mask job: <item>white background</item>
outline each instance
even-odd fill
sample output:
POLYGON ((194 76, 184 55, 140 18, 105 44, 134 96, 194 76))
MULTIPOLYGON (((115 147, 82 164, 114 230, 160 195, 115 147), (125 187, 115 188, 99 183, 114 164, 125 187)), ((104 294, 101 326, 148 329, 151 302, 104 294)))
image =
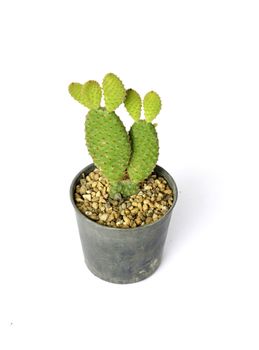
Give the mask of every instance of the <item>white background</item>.
MULTIPOLYGON (((200 349, 259 349, 259 226, 258 221, 259 185, 258 155, 259 85, 259 2, 246 0, 182 1, 78 1, 19 1, 5 0, 0 4, 0 97, 1 206, 0 267, 1 271, 0 304, 0 348, 4 350, 15 349, 114 349, 200 349), (127 88, 133 87, 143 95, 152 88, 159 93, 164 106, 157 120, 161 151, 159 163, 173 175, 179 188, 179 199, 174 211, 161 267, 153 276, 142 282, 130 285, 113 285, 97 279, 85 267, 74 214, 68 195, 70 183, 77 172, 91 162, 84 144, 84 117, 87 110, 68 95, 67 86, 72 81, 101 80, 108 71, 120 76, 127 88)), ((128 127, 131 121, 121 107, 122 118, 128 127)))

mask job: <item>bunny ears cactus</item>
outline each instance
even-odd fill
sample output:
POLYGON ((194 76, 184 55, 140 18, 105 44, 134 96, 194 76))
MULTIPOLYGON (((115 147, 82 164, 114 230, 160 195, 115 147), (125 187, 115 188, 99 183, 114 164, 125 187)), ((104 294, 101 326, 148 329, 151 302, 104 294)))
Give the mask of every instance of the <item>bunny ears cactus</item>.
POLYGON ((116 197, 119 193, 123 196, 129 196, 138 192, 139 183, 144 180, 152 173, 157 161, 159 148, 157 134, 155 128, 152 122, 160 111, 161 107, 161 100, 157 93, 151 91, 146 94, 143 101, 145 120, 140 120, 141 116, 142 101, 140 96, 133 88, 126 91, 122 82, 115 74, 109 72, 104 78, 101 87, 98 82, 91 80, 84 84, 76 83, 70 83, 69 90, 71 96, 90 110, 87 115, 85 123, 85 137, 88 150, 95 164, 101 171, 108 180, 110 185, 110 197, 116 197), (128 134, 120 119, 113 110, 119 107, 123 102, 129 114, 133 118, 134 122, 128 134), (102 91, 104 96, 105 107, 101 107, 102 91))

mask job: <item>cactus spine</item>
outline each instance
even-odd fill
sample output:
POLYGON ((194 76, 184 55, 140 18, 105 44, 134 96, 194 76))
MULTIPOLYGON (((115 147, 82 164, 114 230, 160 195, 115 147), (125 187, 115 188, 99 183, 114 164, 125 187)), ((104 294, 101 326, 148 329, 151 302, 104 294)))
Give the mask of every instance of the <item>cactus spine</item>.
POLYGON ((144 112, 146 120, 140 120, 142 104, 139 94, 133 88, 126 91, 120 79, 111 72, 104 77, 101 90, 101 88, 97 81, 90 80, 84 84, 74 83, 70 84, 69 91, 73 98, 85 106, 90 110, 86 116, 85 127, 85 137, 88 150, 95 164, 101 171, 108 180, 110 185, 110 196, 115 197, 118 193, 126 197, 138 192, 139 183, 144 180, 152 173, 157 161, 159 148, 157 134, 154 126, 151 122, 157 115, 161 108, 161 101, 159 97, 155 92, 151 91, 145 95, 143 102, 144 112), (118 115, 114 111, 123 101, 128 112, 135 121, 128 134, 118 115), (104 95, 105 107, 100 107, 102 96, 102 89, 104 95))

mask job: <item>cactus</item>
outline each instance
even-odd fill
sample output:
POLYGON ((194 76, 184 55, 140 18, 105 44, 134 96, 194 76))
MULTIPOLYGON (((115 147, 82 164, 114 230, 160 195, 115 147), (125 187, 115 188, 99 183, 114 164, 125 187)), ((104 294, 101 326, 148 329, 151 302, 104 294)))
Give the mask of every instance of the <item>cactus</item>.
POLYGON ((121 194, 123 197, 127 197, 137 193, 139 190, 139 185, 138 183, 134 183, 130 180, 128 179, 127 179, 117 182, 111 183, 110 188, 110 196, 113 198, 120 197, 121 194))
POLYGON ((101 90, 101 88, 97 81, 90 80, 84 84, 76 83, 69 84, 69 91, 72 97, 85 106, 90 110, 86 116, 85 127, 85 137, 88 150, 95 164, 107 179, 110 185, 110 196, 113 198, 119 194, 125 197, 129 196, 138 192, 140 182, 144 180, 152 173, 157 161, 159 148, 157 134, 154 125, 151 123, 161 109, 161 101, 158 95, 153 91, 146 94, 143 101, 145 120, 140 120, 142 103, 140 96, 135 90, 129 89, 126 91, 120 79, 111 72, 104 77, 101 90), (130 116, 134 119, 134 123, 131 128, 128 134, 118 115, 115 113, 115 109, 123 102, 130 116), (100 107, 102 96, 102 89, 104 95, 105 107, 100 107))
POLYGON ((134 183, 139 183, 148 177, 153 170, 157 162, 159 150, 157 134, 154 126, 151 122, 157 115, 161 108, 161 101, 159 96, 155 92, 151 91, 145 95, 143 102, 144 112, 146 120, 139 120, 139 116, 141 111, 141 99, 139 105, 139 94, 133 90, 128 90, 130 95, 126 97, 125 104, 126 109, 135 121, 131 128, 129 133, 131 142, 132 153, 130 162, 127 170, 130 180, 134 183))
POLYGON ((79 102, 87 107, 85 103, 85 99, 83 97, 81 93, 83 84, 77 83, 71 83, 69 86, 69 92, 73 98, 79 102))
POLYGON ((144 108, 144 112, 145 116, 147 122, 151 122, 152 120, 156 118, 161 109, 161 101, 159 96, 156 92, 152 91, 150 91, 145 95, 143 103, 144 108))
POLYGON ((130 130, 130 137, 132 150, 132 154, 130 162, 127 170, 130 180, 134 183, 138 183, 146 179, 152 172, 157 162, 159 149, 158 142, 157 134, 154 125, 145 121, 146 120, 141 120, 134 123, 130 130))
POLYGON ((87 82, 83 85, 79 83, 71 83, 69 86, 69 91, 72 97, 85 106, 90 109, 97 109, 101 106, 100 105, 102 94, 101 88, 98 82, 92 80, 87 82))
POLYGON ((86 142, 89 152, 93 159, 95 164, 101 171, 106 178, 112 183, 122 180, 130 158, 130 145, 127 132, 123 124, 115 112, 109 112, 104 109, 97 110, 91 110, 86 117, 85 128, 85 132, 86 142))
POLYGON ((69 89, 70 94, 79 102, 90 109, 86 117, 85 126, 85 137, 88 150, 95 164, 109 181, 110 183, 117 182, 123 179, 124 173, 128 164, 131 152, 128 135, 124 126, 120 119, 113 110, 121 104, 126 93, 122 83, 114 74, 107 74, 104 78, 103 83, 103 87, 106 104, 106 108, 100 108, 102 93, 100 85, 94 81, 89 81, 84 84, 74 83, 70 84, 69 89))
POLYGON ((141 98, 138 93, 134 90, 132 89, 128 89, 126 93, 126 97, 124 103, 126 108, 128 112, 136 122, 140 119, 141 113, 141 107, 142 105, 141 98))
POLYGON ((85 83, 82 87, 82 95, 85 100, 85 104, 90 110, 93 109, 98 109, 100 106, 102 95, 101 87, 100 86, 98 82, 92 80, 85 83))
POLYGON ((119 78, 115 75, 113 73, 109 73, 104 77, 103 82, 103 86, 105 105, 108 112, 114 111, 124 100, 125 98, 126 92, 124 88, 123 84, 119 78))

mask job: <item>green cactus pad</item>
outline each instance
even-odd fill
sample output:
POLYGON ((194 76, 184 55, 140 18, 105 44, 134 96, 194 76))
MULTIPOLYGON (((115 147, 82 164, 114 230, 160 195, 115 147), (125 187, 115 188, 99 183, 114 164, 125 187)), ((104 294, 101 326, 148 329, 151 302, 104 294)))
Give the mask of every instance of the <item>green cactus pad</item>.
POLYGON ((131 117, 136 121, 137 121, 140 119, 141 113, 141 108, 142 104, 140 95, 134 90, 132 89, 128 89, 126 93, 126 97, 124 103, 127 110, 131 117))
POLYGON ((126 92, 122 82, 117 76, 112 73, 106 74, 103 80, 103 88, 105 104, 107 111, 110 112, 114 111, 124 100, 125 98, 126 92))
POLYGON ((132 151, 132 154, 129 166, 128 167, 128 174, 131 181, 135 183, 139 183, 148 177, 152 172, 157 162, 159 152, 159 148, 157 134, 154 125, 151 123, 147 123, 145 120, 141 120, 133 124, 130 131, 130 135, 132 151))
POLYGON ((100 86, 98 82, 91 80, 87 82, 82 86, 81 95, 82 97, 85 102, 85 105, 90 109, 98 109, 100 106, 102 94, 102 91, 100 86))
POLYGON ((110 113, 103 109, 99 109, 97 110, 90 110, 86 118, 85 129, 86 143, 90 154, 92 157, 95 164, 101 171, 110 183, 122 180, 129 161, 131 152, 129 138, 125 128, 118 116, 113 112, 110 113))
POLYGON ((156 118, 161 109, 161 100, 159 96, 156 92, 152 91, 149 91, 145 96, 143 102, 144 111, 145 117, 147 122, 151 122, 152 120, 156 118))
POLYGON ((71 83, 68 89, 71 96, 80 103, 86 106, 85 101, 82 95, 81 94, 82 88, 82 84, 78 83, 71 83))

